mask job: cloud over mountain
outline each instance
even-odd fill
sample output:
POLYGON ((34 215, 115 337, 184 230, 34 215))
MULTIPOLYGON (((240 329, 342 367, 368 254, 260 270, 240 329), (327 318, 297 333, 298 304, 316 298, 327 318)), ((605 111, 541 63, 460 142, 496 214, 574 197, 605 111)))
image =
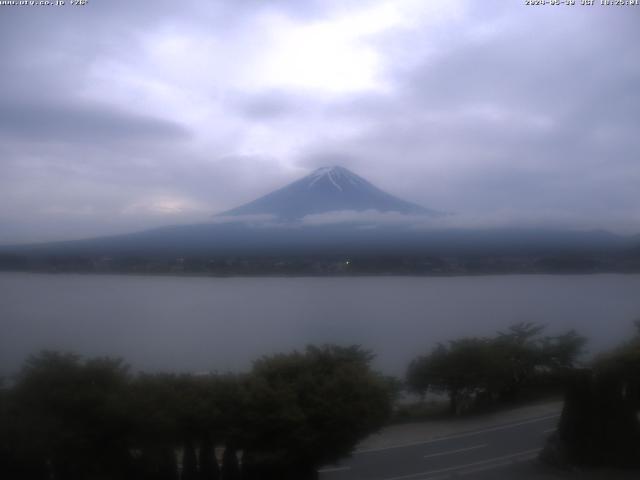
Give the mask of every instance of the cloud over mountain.
POLYGON ((520 2, 488 1, 433 2, 396 0, 274 2, 248 1, 192 2, 188 6, 165 0, 147 4, 114 0, 75 8, 0 7, 0 32, 3 87, 0 91, 0 243, 84 236, 201 220, 265 194, 317 167, 337 163, 360 173, 395 196, 478 219, 495 217, 507 208, 522 218, 537 218, 546 211, 584 228, 604 227, 622 231, 640 231, 638 150, 640 59, 632 47, 640 42, 639 8, 582 7, 570 8, 528 8, 520 2), (160 207, 181 204, 181 209, 160 207))

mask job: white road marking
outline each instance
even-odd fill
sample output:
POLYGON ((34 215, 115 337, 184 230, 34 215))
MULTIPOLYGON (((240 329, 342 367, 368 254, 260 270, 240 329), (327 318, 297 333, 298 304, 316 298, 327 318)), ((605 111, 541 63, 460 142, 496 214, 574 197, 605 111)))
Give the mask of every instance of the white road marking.
POLYGON ((329 473, 343 471, 347 471, 351 469, 351 467, 347 466, 343 467, 335 467, 325 468, 317 470, 318 473, 329 473))
MULTIPOLYGON (((486 466, 485 470, 494 467, 503 466, 508 463, 504 460, 520 457, 529 456, 537 453, 542 449, 538 448, 492 458, 481 461, 434 470, 387 478, 383 480, 403 480, 416 478, 420 477, 424 480, 429 476, 458 470, 464 470, 470 467, 474 467, 482 465, 486 466)), ((527 458, 522 458, 523 460, 527 458)))
POLYGON ((516 459, 510 458, 493 463, 487 464, 488 465, 477 466, 473 468, 467 469, 461 472, 458 472, 459 475, 464 476, 480 472, 498 468, 506 466, 512 465, 518 461, 523 461, 535 458, 536 454, 542 450, 540 449, 534 449, 527 451, 519 456, 518 454, 516 459))
POLYGON ((352 454, 355 455, 377 452, 395 449, 428 444, 471 436, 489 432, 497 431, 546 420, 559 417, 561 413, 557 413, 510 424, 500 425, 495 427, 491 427, 480 430, 458 434, 450 435, 428 440, 399 444, 385 447, 357 450, 352 454))
POLYGON ((489 445, 487 444, 483 444, 479 445, 469 447, 437 453, 423 456, 425 457, 423 458, 430 458, 440 456, 449 455, 453 454, 467 451, 486 447, 489 445))
MULTIPOLYGON (((513 465, 515 462, 511 460, 506 460, 487 465, 471 468, 460 472, 456 472, 456 476, 465 476, 486 471, 508 466, 513 465)), ((429 480, 434 480, 435 477, 430 477, 429 480)), ((523 457, 522 460, 525 460, 529 457, 523 457)))

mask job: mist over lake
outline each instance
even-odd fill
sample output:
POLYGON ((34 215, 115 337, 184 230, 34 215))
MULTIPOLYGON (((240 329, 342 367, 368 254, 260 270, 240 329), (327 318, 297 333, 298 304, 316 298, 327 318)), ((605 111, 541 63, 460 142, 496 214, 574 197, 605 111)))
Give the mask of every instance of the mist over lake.
POLYGON ((409 360, 439 342, 465 335, 490 335, 518 321, 534 321, 547 324, 550 335, 573 327, 589 338, 588 350, 593 353, 612 346, 631 335, 633 319, 640 317, 640 275, 592 275, 588 276, 526 275, 460 277, 236 278, 1 273, 0 278, 0 375, 15 372, 26 356, 43 348, 75 351, 80 354, 122 356, 137 370, 204 371, 246 370, 259 355, 302 348, 309 343, 361 344, 378 354, 374 365, 389 374, 402 374, 409 360))

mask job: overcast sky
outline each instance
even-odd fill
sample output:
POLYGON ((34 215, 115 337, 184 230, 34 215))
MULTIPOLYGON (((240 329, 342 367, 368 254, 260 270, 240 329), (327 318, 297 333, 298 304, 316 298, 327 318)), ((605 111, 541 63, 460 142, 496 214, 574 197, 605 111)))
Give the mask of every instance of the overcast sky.
POLYGON ((326 0, 125 1, 121 0, 90 0, 85 7, 0 6, 0 243, 73 238, 137 230, 158 225, 206 221, 212 214, 239 205, 325 165, 343 165, 386 191, 434 209, 455 213, 456 221, 480 225, 544 224, 640 233, 640 7, 524 6, 524 1, 326 0))

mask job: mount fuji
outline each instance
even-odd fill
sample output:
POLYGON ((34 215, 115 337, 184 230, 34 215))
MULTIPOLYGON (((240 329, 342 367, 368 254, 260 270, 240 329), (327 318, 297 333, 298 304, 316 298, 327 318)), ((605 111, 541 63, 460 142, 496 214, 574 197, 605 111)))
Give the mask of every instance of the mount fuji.
POLYGON ((282 188, 246 204, 220 214, 220 216, 238 216, 269 215, 281 220, 290 221, 299 220, 309 215, 338 211, 354 211, 358 212, 372 210, 383 212, 395 212, 403 214, 438 216, 440 213, 396 197, 387 193, 345 168, 338 166, 319 168, 309 175, 282 188))
MULTIPOLYGON (((458 264, 472 257, 494 262, 495 258, 528 259, 530 271, 537 271, 533 262, 545 255, 585 255, 599 258, 623 254, 638 241, 601 231, 552 230, 537 228, 494 228, 472 229, 426 227, 445 214, 393 196, 343 167, 335 166, 317 169, 309 175, 253 201, 216 215, 208 221, 200 224, 167 226, 128 234, 73 241, 0 247, 0 271, 6 263, 10 269, 17 261, 34 269, 96 269, 105 258, 123 271, 153 271, 157 262, 166 266, 170 259, 192 259, 196 269, 207 271, 210 259, 253 259, 255 269, 268 272, 276 271, 275 263, 262 265, 260 257, 286 258, 307 258, 300 272, 308 272, 313 258, 333 258, 337 256, 372 255, 459 257, 458 264)), ((451 272, 458 271, 456 265, 448 267, 451 272)))

